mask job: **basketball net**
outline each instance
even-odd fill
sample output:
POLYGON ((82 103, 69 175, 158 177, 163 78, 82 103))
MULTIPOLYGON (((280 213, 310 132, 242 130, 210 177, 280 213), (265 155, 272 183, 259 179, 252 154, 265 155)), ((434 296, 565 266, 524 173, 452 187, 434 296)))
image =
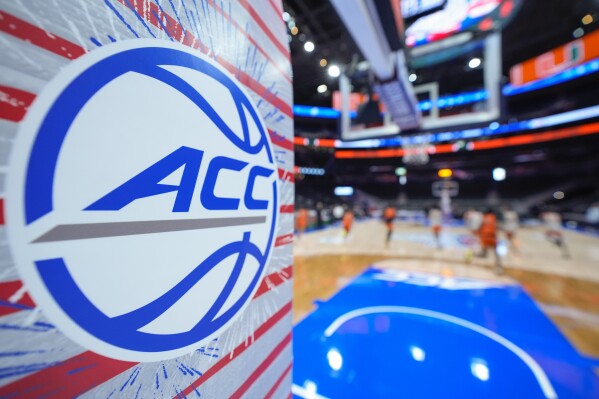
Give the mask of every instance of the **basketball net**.
POLYGON ((434 153, 434 146, 431 146, 430 141, 427 135, 412 137, 410 141, 406 140, 402 143, 402 146, 404 153, 402 160, 404 164, 419 165, 425 164, 429 162, 429 154, 434 153))

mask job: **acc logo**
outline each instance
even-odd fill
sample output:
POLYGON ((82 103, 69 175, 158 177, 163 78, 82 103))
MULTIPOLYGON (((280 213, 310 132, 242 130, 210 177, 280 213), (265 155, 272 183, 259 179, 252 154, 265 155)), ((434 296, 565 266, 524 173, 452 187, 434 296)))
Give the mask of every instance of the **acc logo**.
POLYGON ((22 279, 45 315, 74 341, 105 356, 132 361, 155 361, 187 354, 225 330, 237 318, 256 292, 272 252, 278 209, 277 172, 269 137, 255 106, 240 84, 217 64, 184 46, 153 40, 122 41, 96 50, 71 63, 49 83, 27 114, 13 152, 7 197, 9 238, 22 279))

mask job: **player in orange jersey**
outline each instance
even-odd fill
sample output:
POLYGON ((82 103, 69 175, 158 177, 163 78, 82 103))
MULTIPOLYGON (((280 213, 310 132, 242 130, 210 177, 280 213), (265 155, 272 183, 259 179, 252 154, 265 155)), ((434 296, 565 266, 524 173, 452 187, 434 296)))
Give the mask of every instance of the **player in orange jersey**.
POLYGON ((344 214, 342 219, 343 229, 343 235, 346 239, 351 230, 352 224, 353 226, 354 217, 353 212, 349 209, 347 209, 344 214))
POLYGON ((297 213, 296 218, 296 231, 297 229, 298 238, 300 238, 306 230, 308 222, 308 212, 305 208, 301 208, 297 213))
POLYGON ((386 246, 388 247, 390 243, 393 231, 393 225, 396 215, 396 209, 391 206, 387 206, 389 207, 385 208, 383 216, 387 231, 386 240, 386 246))
POLYGON ((503 274, 503 268, 499 254, 497 250, 497 219, 492 210, 487 210, 484 214, 478 233, 482 251, 480 255, 482 257, 486 257, 489 250, 493 251, 495 258, 495 268, 496 274, 503 274))

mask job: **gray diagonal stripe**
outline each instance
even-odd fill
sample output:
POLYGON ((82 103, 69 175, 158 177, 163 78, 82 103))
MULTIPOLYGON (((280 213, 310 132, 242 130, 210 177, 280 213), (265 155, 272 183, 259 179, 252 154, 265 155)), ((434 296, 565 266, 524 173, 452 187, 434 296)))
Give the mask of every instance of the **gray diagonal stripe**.
POLYGON ((55 227, 32 242, 33 243, 39 243, 109 237, 136 235, 191 230, 248 225, 265 223, 266 216, 258 217, 219 218, 199 219, 167 220, 105 223, 75 224, 59 225, 55 227))

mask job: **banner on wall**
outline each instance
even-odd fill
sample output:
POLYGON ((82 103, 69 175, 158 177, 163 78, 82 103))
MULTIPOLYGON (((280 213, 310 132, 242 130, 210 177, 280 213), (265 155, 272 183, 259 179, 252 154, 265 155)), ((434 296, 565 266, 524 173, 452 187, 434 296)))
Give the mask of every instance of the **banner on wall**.
POLYGON ((578 39, 556 48, 550 51, 515 65, 510 70, 510 83, 514 86, 519 86, 555 75, 566 70, 577 66, 594 59, 599 58, 599 29, 578 39))
POLYGON ((293 137, 291 70, 280 2, 168 2, 112 0, 47 2, 38 0, 26 5, 0 0, 0 100, 1 161, 6 181, 0 196, 4 212, 1 225, 0 304, 0 381, 0 397, 38 398, 95 397, 127 398, 220 397, 289 397, 291 382, 291 246, 293 235, 293 137))

